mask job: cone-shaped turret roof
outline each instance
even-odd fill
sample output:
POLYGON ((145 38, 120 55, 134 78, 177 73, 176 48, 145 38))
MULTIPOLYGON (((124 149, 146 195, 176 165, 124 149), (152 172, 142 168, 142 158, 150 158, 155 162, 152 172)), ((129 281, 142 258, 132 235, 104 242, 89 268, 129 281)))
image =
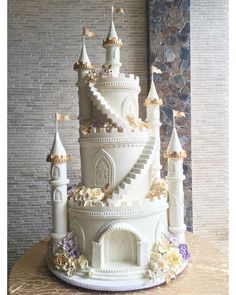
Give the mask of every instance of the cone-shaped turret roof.
POLYGON ((145 100, 144 105, 146 106, 151 105, 155 105, 159 106, 163 104, 162 99, 159 99, 153 79, 152 78, 150 88, 147 98, 145 100))
POLYGON ((90 64, 91 66, 91 63, 88 56, 86 46, 84 41, 82 44, 80 58, 79 57, 79 62, 83 63, 84 64, 90 64))
POLYGON ((118 39, 118 36, 116 32, 115 26, 113 21, 111 21, 107 37, 107 39, 111 39, 116 38, 118 39))
POLYGON ((181 145, 180 142, 177 132, 176 128, 174 125, 172 132, 172 133, 169 144, 166 151, 164 155, 166 158, 170 158, 179 159, 184 158, 186 157, 186 153, 185 150, 183 150, 181 145))
POLYGON ((50 154, 53 155, 66 155, 66 152, 63 146, 60 138, 58 130, 57 132, 56 130, 54 140, 50 154))
POLYGON ((147 98, 152 99, 158 99, 159 101, 159 97, 157 93, 155 85, 153 80, 152 79, 149 92, 147 98))
POLYGON ((119 39, 117 34, 113 20, 112 20, 110 24, 110 25, 107 37, 104 41, 103 39, 103 47, 106 47, 108 45, 115 45, 119 47, 123 46, 122 45, 122 43, 121 39, 119 39))
POLYGON ((74 65, 74 70, 78 71, 78 69, 93 69, 93 67, 88 56, 84 37, 83 38, 83 42, 81 48, 81 52, 78 62, 77 61, 74 65))
POLYGON ((173 127, 172 133, 169 144, 167 150, 169 152, 175 152, 179 153, 179 152, 183 151, 176 129, 176 127, 173 127))
POLYGON ((65 162, 69 160, 70 160, 70 155, 66 154, 66 152, 62 144, 58 131, 56 131, 55 134, 54 141, 51 150, 50 154, 47 157, 47 161, 50 162, 56 163, 65 162))

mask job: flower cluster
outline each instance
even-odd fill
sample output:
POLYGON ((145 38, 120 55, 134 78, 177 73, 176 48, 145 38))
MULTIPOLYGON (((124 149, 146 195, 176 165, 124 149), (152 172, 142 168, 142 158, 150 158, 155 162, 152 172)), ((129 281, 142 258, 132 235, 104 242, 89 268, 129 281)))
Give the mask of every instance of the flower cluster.
POLYGON ((167 284, 172 280, 171 279, 175 277, 178 269, 182 264, 190 258, 190 254, 188 248, 186 244, 179 244, 174 237, 170 234, 166 235, 163 235, 159 241, 155 244, 151 253, 150 259, 146 275, 150 279, 154 279, 152 280, 158 279, 164 277, 167 284))
POLYGON ((167 197, 167 193, 168 189, 167 182, 163 179, 158 179, 160 180, 155 179, 152 184, 149 192, 147 196, 147 198, 151 198, 150 199, 157 197, 159 199, 166 197, 167 197))
POLYGON ((68 233, 63 239, 58 242, 58 249, 54 256, 54 257, 53 261, 55 266, 58 270, 66 272, 68 276, 71 276, 76 272, 87 269, 88 267, 88 262, 85 256, 84 255, 80 255, 79 251, 74 245, 74 238, 72 233, 68 233))
POLYGON ((88 82, 95 83, 99 76, 101 76, 103 78, 107 77, 112 71, 111 67, 113 66, 110 65, 104 65, 103 64, 102 69, 93 69, 90 71, 89 72, 87 78, 88 82))
POLYGON ((70 189, 68 191, 68 197, 74 199, 74 201, 77 201, 79 206, 82 207, 86 206, 87 202, 90 201, 94 204, 98 202, 106 202, 107 198, 110 197, 110 196, 112 192, 109 188, 109 186, 108 184, 102 188, 91 188, 83 186, 74 186, 70 189))
POLYGON ((90 133, 91 129, 97 129, 99 130, 100 128, 104 128, 109 132, 114 126, 115 125, 109 122, 106 122, 102 125, 97 122, 93 122, 90 120, 83 120, 85 121, 81 122, 80 126, 81 132, 82 132, 84 136, 85 135, 89 133, 90 133))
POLYGON ((141 130, 145 129, 149 129, 150 127, 150 126, 147 122, 143 121, 139 118, 138 119, 135 115, 131 114, 127 116, 127 119, 130 125, 133 129, 137 128, 141 130))

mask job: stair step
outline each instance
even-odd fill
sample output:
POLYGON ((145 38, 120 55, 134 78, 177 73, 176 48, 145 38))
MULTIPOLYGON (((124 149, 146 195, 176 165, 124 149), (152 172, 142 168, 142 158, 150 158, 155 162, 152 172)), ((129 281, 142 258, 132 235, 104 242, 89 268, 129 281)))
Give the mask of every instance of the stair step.
POLYGON ((139 169, 143 169, 144 168, 144 164, 142 163, 136 163, 134 167, 139 169))
POLYGON ((143 152, 143 154, 148 154, 148 155, 152 154, 152 151, 149 149, 144 149, 143 152))
POLYGON ((128 175, 129 178, 135 179, 137 175, 135 173, 131 172, 129 172, 128 175))
POLYGON ((155 144, 155 140, 152 140, 148 141, 148 144, 153 145, 155 144))
POLYGON ((150 157, 150 155, 148 154, 141 154, 140 159, 149 159, 150 157))
POLYGON ((152 150, 154 146, 152 145, 146 145, 145 148, 145 150, 152 150))
POLYGON ((131 178, 127 176, 124 180, 125 183, 130 184, 131 184, 132 180, 131 178))
POLYGON ((125 184, 122 182, 118 185, 118 189, 120 192, 120 189, 124 189, 125 188, 125 184))
POLYGON ((138 159, 138 161, 137 162, 142 164, 146 164, 147 163, 147 159, 138 159))
POLYGON ((141 169, 137 168, 133 167, 135 168, 132 168, 131 172, 133 172, 137 174, 140 174, 141 173, 141 169))

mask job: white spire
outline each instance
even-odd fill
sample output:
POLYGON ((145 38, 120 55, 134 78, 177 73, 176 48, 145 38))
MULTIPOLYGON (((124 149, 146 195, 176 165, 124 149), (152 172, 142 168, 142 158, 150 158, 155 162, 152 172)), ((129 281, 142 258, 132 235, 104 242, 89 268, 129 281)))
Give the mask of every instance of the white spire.
POLYGON ((55 135, 54 140, 50 154, 51 155, 56 155, 63 156, 61 155, 65 156, 66 154, 66 152, 62 144, 58 131, 56 131, 55 135))
POLYGON ((167 149, 168 152, 171 153, 175 152, 178 153, 183 151, 182 147, 180 143, 180 141, 175 127, 174 125, 172 132, 171 138, 167 149))
POLYGON ((84 64, 91 64, 91 63, 88 56, 85 44, 84 38, 83 36, 83 41, 81 50, 81 54, 79 59, 79 63, 80 62, 84 64))
POLYGON ((155 99, 159 100, 159 97, 157 93, 155 85, 153 80, 151 80, 151 83, 149 92, 147 98, 150 99, 155 99))
POLYGON ((109 39, 109 40, 114 38, 118 39, 118 34, 117 36, 116 30, 114 24, 114 23, 115 22, 111 21, 110 27, 108 32, 107 39, 109 39))

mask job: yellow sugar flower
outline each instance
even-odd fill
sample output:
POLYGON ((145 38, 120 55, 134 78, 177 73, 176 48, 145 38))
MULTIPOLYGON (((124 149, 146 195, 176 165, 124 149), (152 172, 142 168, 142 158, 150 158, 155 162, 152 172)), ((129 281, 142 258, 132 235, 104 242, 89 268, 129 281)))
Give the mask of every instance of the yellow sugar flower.
POLYGON ((78 260, 78 265, 79 265, 81 269, 87 268, 88 266, 88 262, 85 256, 83 255, 82 255, 78 258, 77 262, 78 260))
POLYGON ((179 266, 181 263, 181 257, 179 253, 176 249, 172 248, 167 254, 167 259, 170 266, 175 268, 179 266))
POLYGON ((100 200, 104 197, 104 193, 101 188, 95 188, 91 189, 88 193, 89 197, 89 199, 96 200, 100 200))
POLYGON ((61 251, 59 251, 59 252, 55 254, 54 259, 54 264, 57 269, 61 269, 62 270, 64 266, 68 261, 68 256, 65 252, 61 251))

